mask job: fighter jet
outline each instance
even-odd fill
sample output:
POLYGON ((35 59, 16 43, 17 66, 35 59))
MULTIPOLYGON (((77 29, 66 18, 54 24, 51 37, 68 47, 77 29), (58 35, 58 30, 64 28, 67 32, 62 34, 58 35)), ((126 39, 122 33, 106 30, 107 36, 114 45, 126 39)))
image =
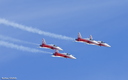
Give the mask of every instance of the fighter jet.
POLYGON ((74 40, 76 40, 76 42, 83 42, 89 44, 94 45, 98 44, 98 42, 94 40, 93 39, 91 35, 90 34, 90 38, 82 38, 81 34, 79 32, 78 34, 78 38, 74 40))
POLYGON ((112 47, 106 43, 102 41, 96 41, 99 43, 96 45, 100 46, 109 47, 112 47))
POLYGON ((59 47, 55 45, 51 44, 47 45, 49 44, 46 44, 45 40, 43 38, 42 43, 40 46, 40 48, 47 48, 55 50, 64 50, 59 47))
POLYGON ((54 54, 53 52, 52 58, 53 57, 61 57, 65 58, 76 59, 73 55, 66 53, 59 53, 57 49, 54 54))

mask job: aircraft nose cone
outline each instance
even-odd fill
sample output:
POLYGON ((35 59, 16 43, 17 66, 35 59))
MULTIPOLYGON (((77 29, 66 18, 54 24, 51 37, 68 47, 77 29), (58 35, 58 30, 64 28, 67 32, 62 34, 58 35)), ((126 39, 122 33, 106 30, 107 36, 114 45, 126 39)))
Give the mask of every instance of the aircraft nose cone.
POLYGON ((106 47, 111 47, 111 46, 107 44, 106 47))
POLYGON ((62 48, 58 47, 57 46, 57 50, 64 50, 62 48))
POLYGON ((111 47, 109 44, 108 47, 111 47))
POLYGON ((62 50, 64 49, 60 48, 58 49, 62 50))
POLYGON ((76 59, 76 57, 72 56, 72 59, 76 59))
POLYGON ((72 59, 77 59, 75 57, 72 59))

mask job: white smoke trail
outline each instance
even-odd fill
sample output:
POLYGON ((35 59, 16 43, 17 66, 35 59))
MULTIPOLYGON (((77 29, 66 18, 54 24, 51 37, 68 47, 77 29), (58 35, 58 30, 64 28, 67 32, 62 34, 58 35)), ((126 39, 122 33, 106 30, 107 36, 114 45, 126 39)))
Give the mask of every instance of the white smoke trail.
POLYGON ((15 42, 25 43, 29 44, 40 45, 38 44, 29 42, 25 41, 24 41, 10 37, 4 35, 0 35, 0 39, 3 40, 9 40, 15 42))
POLYGON ((61 39, 68 40, 74 40, 74 38, 69 37, 65 36, 52 33, 43 31, 38 29, 26 26, 16 23, 9 21, 5 19, 0 19, 0 24, 3 24, 14 27, 14 28, 18 28, 29 32, 37 33, 38 34, 47 36, 61 39))
POLYGON ((43 51, 36 49, 31 48, 19 45, 18 45, 4 41, 1 41, 0 39, 0 46, 2 46, 15 49, 25 51, 36 53, 45 53, 52 54, 52 53, 44 51, 43 51))

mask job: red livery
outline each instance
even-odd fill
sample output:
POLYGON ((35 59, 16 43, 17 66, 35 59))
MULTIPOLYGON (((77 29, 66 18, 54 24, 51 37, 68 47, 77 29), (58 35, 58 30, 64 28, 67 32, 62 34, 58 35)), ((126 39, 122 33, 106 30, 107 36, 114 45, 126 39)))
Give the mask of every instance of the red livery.
POLYGON ((85 42, 85 43, 94 45, 98 44, 98 42, 94 40, 93 39, 91 35, 90 34, 90 38, 84 38, 86 39, 82 38, 82 37, 80 33, 78 33, 78 38, 74 40, 76 40, 76 42, 85 42))
POLYGON ((60 53, 57 51, 54 53, 53 53, 52 57, 61 57, 65 58, 76 59, 73 55, 66 53, 60 53))
POLYGON ((40 48, 47 48, 55 50, 64 50, 59 47, 55 45, 50 44, 52 45, 50 45, 46 44, 45 40, 43 38, 42 43, 40 46, 40 48))
POLYGON ((102 42, 104 41, 99 41, 93 40, 92 36, 90 34, 90 38, 84 38, 86 39, 82 38, 82 37, 80 33, 78 33, 78 38, 74 40, 76 40, 78 42, 86 42, 84 43, 95 45, 107 47, 112 47, 106 43, 102 42))

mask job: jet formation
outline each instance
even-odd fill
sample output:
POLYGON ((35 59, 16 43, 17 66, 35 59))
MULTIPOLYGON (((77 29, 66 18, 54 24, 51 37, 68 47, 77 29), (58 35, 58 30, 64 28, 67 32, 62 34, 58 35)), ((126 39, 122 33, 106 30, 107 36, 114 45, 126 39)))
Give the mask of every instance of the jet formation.
MULTIPOLYGON (((59 57, 66 58, 75 59, 77 58, 72 55, 67 53, 60 53, 59 50, 63 50, 63 49, 55 45, 51 44, 46 44, 46 43, 45 39, 42 39, 42 45, 41 43, 40 48, 45 48, 55 50, 55 51, 52 55, 52 57, 59 57)), ((107 47, 112 47, 110 45, 102 41, 97 41, 93 39, 92 35, 91 34, 89 38, 82 38, 81 34, 79 32, 78 35, 77 39, 75 39, 75 42, 81 42, 92 45, 102 46, 107 47)))
POLYGON ((55 50, 55 53, 52 54, 52 57, 61 57, 65 58, 76 59, 73 55, 66 53, 60 53, 59 50, 63 50, 63 49, 55 45, 51 44, 46 44, 46 43, 45 39, 42 39, 42 45, 41 43, 40 48, 45 48, 55 50))

